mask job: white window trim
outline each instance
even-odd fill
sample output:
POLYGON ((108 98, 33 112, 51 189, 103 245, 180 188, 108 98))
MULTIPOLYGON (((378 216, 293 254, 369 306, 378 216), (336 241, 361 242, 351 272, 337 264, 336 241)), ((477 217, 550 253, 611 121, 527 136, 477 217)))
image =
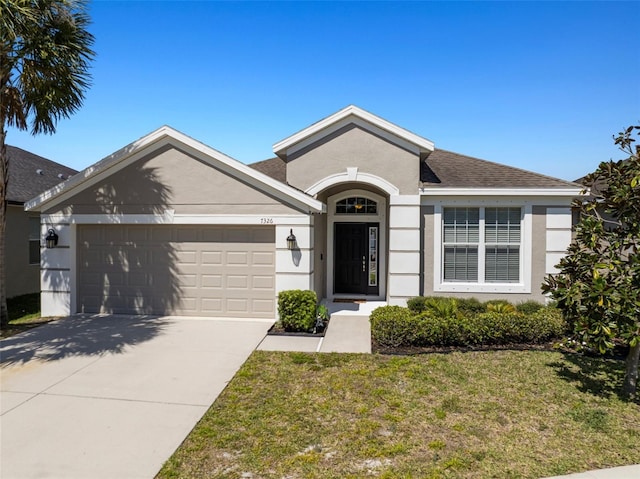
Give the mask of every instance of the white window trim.
MULTIPOLYGON (((532 247, 532 205, 528 202, 517 204, 510 200, 479 204, 475 202, 462 200, 453 202, 437 202, 434 206, 434 262, 433 266, 434 282, 434 291, 439 292, 497 293, 531 293, 532 247), (484 209, 488 207, 521 207, 523 214, 521 225, 520 261, 520 282, 515 283, 447 282, 443 280, 444 274, 442 261, 443 255, 442 220, 443 209, 448 207, 473 207, 481 209, 481 218, 484 218, 484 209)), ((484 275, 484 255, 479 252, 478 257, 479 278, 484 275)), ((485 237, 482 233, 481 239, 485 237)))

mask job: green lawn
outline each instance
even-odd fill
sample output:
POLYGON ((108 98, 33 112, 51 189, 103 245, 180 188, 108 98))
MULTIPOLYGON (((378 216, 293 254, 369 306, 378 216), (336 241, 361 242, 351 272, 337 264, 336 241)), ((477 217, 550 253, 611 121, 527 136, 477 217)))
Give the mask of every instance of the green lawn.
POLYGON ((9 322, 7 326, 3 326, 0 330, 0 338, 6 338, 35 327, 50 321, 55 318, 41 318, 40 311, 40 293, 35 293, 15 297, 7 299, 7 303, 9 322))
POLYGON ((622 362, 544 351, 499 351, 403 356, 259 352, 253 354, 159 474, 158 478, 358 478, 362 477, 415 478, 533 478, 640 462, 640 404, 621 401, 617 395, 623 373, 622 362))

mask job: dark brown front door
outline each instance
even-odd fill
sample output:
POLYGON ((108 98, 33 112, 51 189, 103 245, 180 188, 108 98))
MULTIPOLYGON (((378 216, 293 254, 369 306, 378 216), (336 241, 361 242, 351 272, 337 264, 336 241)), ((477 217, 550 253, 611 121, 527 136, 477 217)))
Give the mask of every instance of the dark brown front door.
POLYGON ((339 294, 378 295, 377 276, 377 239, 378 223, 335 223, 334 240, 334 293, 339 294), (372 241, 372 228, 375 229, 375 237, 372 241), (371 261, 372 257, 376 261, 371 261))

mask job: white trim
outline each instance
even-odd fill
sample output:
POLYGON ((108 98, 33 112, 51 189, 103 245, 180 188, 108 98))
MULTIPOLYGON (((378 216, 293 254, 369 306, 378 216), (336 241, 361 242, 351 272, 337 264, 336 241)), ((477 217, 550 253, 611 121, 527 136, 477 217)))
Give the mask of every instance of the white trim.
POLYGON ((60 184, 44 192, 34 199, 28 201, 25 205, 25 210, 40 210, 51 207, 59 203, 133 163, 139 159, 167 145, 177 146, 186 150, 204 162, 237 178, 242 178, 258 189, 269 193, 284 201, 299 206, 305 207, 311 212, 324 212, 324 206, 321 202, 242 163, 202 143, 167 126, 164 126, 130 144, 82 171, 60 184))
POLYGON ((421 202, 421 198, 420 195, 394 195, 390 197, 389 202, 390 206, 420 206, 421 202))
POLYGON ((363 125, 359 120, 366 122, 370 127, 374 127, 392 135, 399 139, 414 145, 421 151, 434 151, 434 143, 409 131, 355 106, 351 105, 280 141, 273 146, 273 150, 277 155, 281 155, 294 146, 299 149, 301 143, 316 135, 321 137, 327 135, 346 124, 355 123, 363 125))
POLYGON ((577 197, 581 196, 581 188, 453 188, 421 187, 419 190, 420 195, 427 196, 479 196, 529 196, 536 197, 540 196, 551 197, 577 197))
MULTIPOLYGON (((509 203, 505 205, 504 201, 497 199, 491 204, 478 205, 472 202, 459 202, 454 204, 439 202, 434 205, 433 224, 434 257, 433 272, 433 292, 439 292, 501 293, 531 293, 533 224, 532 215, 532 205, 524 203, 517 205, 509 203), (478 282, 468 283, 461 282, 447 283, 443 281, 442 254, 442 210, 446 207, 463 207, 463 206, 480 208, 482 221, 484 208, 489 207, 519 206, 522 210, 520 252, 520 283, 482 283, 478 282)), ((479 252, 478 257, 478 271, 480 276, 484 270, 484 255, 479 252)), ((480 245, 484 242, 483 228, 480 228, 480 245)))
POLYGON ((382 190, 389 195, 399 195, 399 189, 391 183, 381 177, 368 173, 353 171, 353 168, 347 168, 347 172, 334 174, 326 177, 313 185, 304 192, 311 196, 313 196, 330 187, 337 184, 356 181, 374 186, 382 190))
POLYGON ((171 210, 167 210, 164 215, 142 214, 80 214, 64 215, 54 214, 41 216, 43 223, 50 223, 57 224, 61 223, 76 224, 160 224, 183 225, 195 224, 212 225, 260 225, 264 226, 285 225, 309 225, 312 221, 312 217, 308 215, 227 215, 223 214, 217 215, 177 214, 173 214, 171 210))
POLYGON ((378 236, 378 296, 362 296, 363 299, 374 300, 382 300, 386 299, 387 277, 387 230, 386 199, 382 196, 367 190, 355 189, 341 192, 327 199, 327 230, 326 295, 329 301, 342 297, 355 298, 359 295, 347 294, 334 294, 334 223, 348 222, 379 223, 378 236), (364 197, 377 201, 377 214, 371 214, 335 215, 335 208, 338 201, 352 196, 364 197))

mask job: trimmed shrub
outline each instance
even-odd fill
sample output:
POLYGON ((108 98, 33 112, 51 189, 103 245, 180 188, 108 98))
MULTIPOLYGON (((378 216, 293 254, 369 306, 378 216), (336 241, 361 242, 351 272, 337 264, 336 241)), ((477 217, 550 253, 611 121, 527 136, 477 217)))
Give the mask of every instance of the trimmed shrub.
POLYGON ((445 312, 448 303, 439 298, 437 303, 443 308, 440 312, 429 307, 429 302, 425 303, 426 310, 419 314, 412 313, 409 309, 396 306, 386 306, 375 310, 371 316, 372 336, 378 344, 385 347, 436 346, 465 346, 543 343, 566 334, 567 325, 560 311, 554 308, 541 308, 531 314, 523 314, 516 311, 508 312, 490 311, 466 316, 460 312, 456 314, 439 314, 445 312))
POLYGON ((526 314, 532 314, 537 312, 545 307, 543 304, 533 300, 522 302, 516 304, 516 310, 521 313, 526 314))
POLYGON ((486 305, 477 299, 475 298, 457 298, 457 306, 459 312, 465 315, 473 315, 481 313, 486 312, 486 305))
POLYGON ((278 296, 278 310, 280 321, 285 331, 298 332, 312 332, 315 325, 316 319, 316 313, 317 297, 315 291, 303 290, 289 290, 285 291, 281 291, 278 296))
POLYGON ((456 346, 465 344, 465 332, 464 321, 454 316, 439 315, 426 311, 417 317, 418 321, 416 325, 418 329, 416 337, 416 346, 456 346))
POLYGON ((563 316, 562 311, 554 307, 545 307, 526 317, 529 322, 528 327, 529 341, 538 343, 561 337, 567 334, 570 329, 569 325, 563 316))
POLYGON ((425 309, 425 302, 428 298, 421 296, 417 296, 419 297, 414 297, 407 300, 407 307, 411 312, 416 313, 422 313, 425 309))
POLYGON ((370 316, 372 338, 381 346, 394 348, 394 347, 415 345, 419 342, 418 339, 419 321, 418 317, 407 308, 399 306, 382 306, 374 310, 370 316))

